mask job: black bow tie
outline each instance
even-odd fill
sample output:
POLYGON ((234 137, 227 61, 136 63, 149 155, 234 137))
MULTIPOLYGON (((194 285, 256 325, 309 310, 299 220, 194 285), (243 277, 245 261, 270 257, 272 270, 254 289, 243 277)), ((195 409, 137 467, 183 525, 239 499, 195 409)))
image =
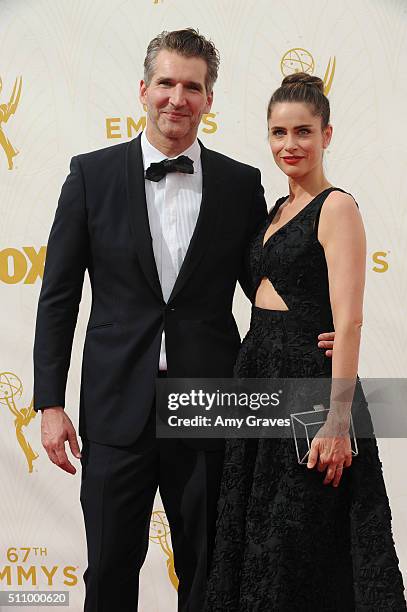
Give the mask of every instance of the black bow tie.
POLYGON ((193 162, 190 158, 184 155, 182 155, 174 159, 165 159, 160 162, 151 164, 145 172, 145 178, 152 181, 157 182, 161 180, 167 173, 174 172, 180 172, 190 174, 194 174, 193 162))

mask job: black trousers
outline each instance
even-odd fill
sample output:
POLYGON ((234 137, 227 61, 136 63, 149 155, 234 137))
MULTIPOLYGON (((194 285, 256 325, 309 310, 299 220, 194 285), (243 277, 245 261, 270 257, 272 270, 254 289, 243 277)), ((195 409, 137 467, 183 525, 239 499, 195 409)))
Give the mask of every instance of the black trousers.
POLYGON ((155 439, 155 406, 144 430, 137 442, 127 447, 114 447, 83 440, 81 502, 84 515, 88 552, 88 567, 84 574, 86 592, 84 612, 136 612, 138 607, 139 573, 147 553, 151 512, 158 487, 170 527, 176 574, 179 580, 178 595, 178 612, 199 612, 203 607, 208 573, 214 544, 217 502, 223 465, 223 451, 208 452, 191 448, 180 440, 155 439))

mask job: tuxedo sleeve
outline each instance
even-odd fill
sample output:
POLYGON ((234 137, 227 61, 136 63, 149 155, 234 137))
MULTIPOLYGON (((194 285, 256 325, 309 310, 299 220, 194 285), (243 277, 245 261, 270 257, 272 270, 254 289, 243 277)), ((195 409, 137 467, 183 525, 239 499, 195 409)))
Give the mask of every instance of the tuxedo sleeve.
POLYGON ((252 301, 255 288, 252 281, 249 264, 249 247, 250 243, 266 220, 267 216, 267 207, 264 195, 264 189, 261 183, 261 174, 259 170, 255 168, 255 176, 253 183, 252 197, 250 203, 250 208, 248 220, 246 247, 243 254, 241 268, 239 276, 239 283, 248 298, 252 301))
POLYGON ((35 411, 51 406, 65 406, 65 391, 74 334, 82 291, 84 276, 88 260, 88 230, 83 175, 78 157, 71 159, 70 172, 62 188, 53 224, 49 236, 43 280, 38 305, 34 346, 34 407, 35 411))

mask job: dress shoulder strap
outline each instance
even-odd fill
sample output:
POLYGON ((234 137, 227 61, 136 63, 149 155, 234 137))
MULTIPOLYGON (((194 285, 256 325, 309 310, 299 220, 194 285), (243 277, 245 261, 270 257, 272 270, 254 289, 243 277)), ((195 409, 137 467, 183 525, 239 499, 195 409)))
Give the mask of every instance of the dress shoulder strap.
POLYGON ((288 196, 284 196, 277 199, 277 200, 274 205, 270 210, 268 214, 268 223, 272 221, 274 218, 281 205, 287 200, 288 196))
POLYGON ((323 205, 328 196, 334 191, 339 191, 346 194, 350 195, 354 200, 357 207, 359 208, 358 204, 351 194, 341 188, 337 187, 332 187, 327 189, 317 196, 316 201, 317 199, 316 214, 314 224, 315 235, 317 235, 319 223, 320 216, 323 205))

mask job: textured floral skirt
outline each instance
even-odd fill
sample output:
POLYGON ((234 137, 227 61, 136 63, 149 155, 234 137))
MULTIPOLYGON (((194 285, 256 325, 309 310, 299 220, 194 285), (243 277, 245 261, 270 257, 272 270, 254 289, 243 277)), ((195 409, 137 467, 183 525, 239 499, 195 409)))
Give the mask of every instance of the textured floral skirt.
MULTIPOLYGON (((205 612, 396 612, 407 609, 391 529, 391 514, 375 437, 358 439, 359 454, 353 460, 351 467, 345 469, 338 488, 322 484, 325 474, 298 464, 293 439, 239 439, 227 441, 215 547, 209 579, 205 612)), ((236 364, 235 375, 242 378, 310 377, 330 375, 331 362, 317 346, 317 330, 303 330, 293 312, 265 311, 254 306, 250 330, 244 341, 236 364)))

